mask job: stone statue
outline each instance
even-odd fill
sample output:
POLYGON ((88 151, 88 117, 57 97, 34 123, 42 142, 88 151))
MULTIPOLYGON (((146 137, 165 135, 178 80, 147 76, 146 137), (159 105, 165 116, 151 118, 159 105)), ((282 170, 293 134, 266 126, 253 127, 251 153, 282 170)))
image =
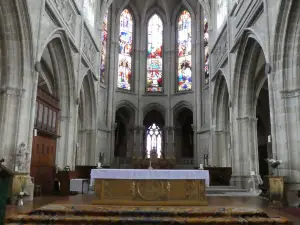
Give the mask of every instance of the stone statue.
POLYGON ((30 158, 29 153, 25 144, 26 143, 21 143, 17 152, 16 157, 16 166, 15 170, 19 172, 26 172, 27 167, 30 160, 30 158))

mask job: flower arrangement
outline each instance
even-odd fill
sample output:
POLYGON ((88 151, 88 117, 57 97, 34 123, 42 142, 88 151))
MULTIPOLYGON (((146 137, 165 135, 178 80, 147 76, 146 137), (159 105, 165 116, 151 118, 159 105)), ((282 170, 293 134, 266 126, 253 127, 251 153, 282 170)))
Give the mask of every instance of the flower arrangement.
MULTIPOLYGON (((282 160, 274 159, 267 159, 265 160, 269 163, 273 170, 274 171, 276 169, 278 169, 279 165, 282 164, 282 160)), ((272 175, 275 173, 272 172, 271 176, 272 175)))
POLYGON ((70 171, 70 166, 65 166, 64 169, 64 171, 70 171))
POLYGON ((27 183, 27 179, 29 179, 25 176, 21 176, 19 177, 18 177, 20 184, 20 191, 17 195, 18 199, 18 205, 22 205, 24 204, 23 202, 23 198, 29 195, 25 192, 26 185, 27 183))

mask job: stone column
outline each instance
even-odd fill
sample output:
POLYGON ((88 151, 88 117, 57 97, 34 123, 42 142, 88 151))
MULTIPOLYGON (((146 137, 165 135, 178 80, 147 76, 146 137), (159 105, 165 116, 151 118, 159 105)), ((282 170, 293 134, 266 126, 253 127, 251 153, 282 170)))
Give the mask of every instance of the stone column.
POLYGON ((237 138, 237 145, 234 150, 232 157, 233 162, 232 167, 233 171, 232 180, 233 184, 243 188, 247 188, 248 180, 250 177, 250 172, 254 170, 257 175, 258 173, 258 168, 257 137, 255 137, 256 132, 254 128, 256 127, 256 118, 246 117, 242 118, 237 118, 238 135, 237 138))
POLYGON ((170 138, 169 135, 171 127, 166 126, 166 127, 163 128, 164 134, 163 132, 164 138, 164 143, 162 151, 163 151, 165 157, 168 157, 170 152, 169 148, 170 144, 169 142, 170 138))
POLYGON ((181 127, 177 126, 173 128, 173 141, 172 139, 173 149, 172 156, 173 156, 177 159, 181 159, 181 137, 180 139, 181 135, 181 127))
POLYGON ((145 142, 144 137, 144 136, 146 132, 147 128, 144 126, 140 126, 139 129, 140 127, 140 133, 139 131, 140 135, 139 138, 140 144, 139 142, 140 146, 139 153, 137 156, 143 157, 145 149, 144 140, 145 142))
MULTIPOLYGON (((1 109, 0 107, 1 113, 1 130, 2 136, 1 134, 2 139, 0 144, 1 150, 1 158, 4 158, 5 160, 3 164, 9 168, 9 169, 14 170, 15 163, 15 159, 18 146, 21 143, 17 143, 18 139, 17 133, 20 128, 19 126, 20 120, 20 116, 21 102, 24 90, 16 88, 10 87, 5 87, 0 90, 1 109)), ((30 154, 31 156, 31 149, 30 154)))
POLYGON ((105 162, 107 159, 111 159, 109 161, 110 161, 109 165, 113 164, 114 160, 115 144, 115 131, 117 127, 117 123, 114 123, 112 129, 110 136, 111 134, 111 146, 106 153, 109 154, 107 155, 109 156, 104 158, 104 164, 107 162, 105 162))
POLYGON ((138 152, 139 152, 139 148, 138 147, 140 143, 139 144, 140 139, 139 137, 140 131, 140 127, 138 126, 134 126, 134 131, 133 129, 134 134, 134 138, 133 149, 133 156, 135 156, 139 155, 138 152))
POLYGON ((200 161, 199 155, 197 147, 197 133, 196 126, 195 124, 191 124, 191 125, 193 132, 193 158, 194 166, 199 165, 200 161))

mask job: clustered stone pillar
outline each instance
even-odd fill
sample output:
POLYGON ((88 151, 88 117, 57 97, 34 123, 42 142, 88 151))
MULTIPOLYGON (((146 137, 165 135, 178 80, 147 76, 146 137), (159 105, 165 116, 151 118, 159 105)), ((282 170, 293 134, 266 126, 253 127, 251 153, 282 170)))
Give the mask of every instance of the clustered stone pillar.
POLYGON ((139 137, 140 141, 139 145, 140 143, 139 147, 140 145, 139 154, 138 156, 143 157, 144 155, 145 148, 144 145, 144 138, 146 131, 147 128, 145 126, 141 126, 139 127, 140 129, 140 133, 139 131, 140 135, 139 137))
POLYGON ((235 149, 240 152, 236 152, 232 155, 233 159, 233 171, 235 171, 235 174, 233 174, 233 179, 236 185, 242 187, 246 187, 248 179, 250 176, 250 172, 253 171, 258 175, 258 164, 257 145, 255 145, 257 139, 255 130, 257 121, 257 118, 245 117, 243 118, 237 118, 238 132, 238 145, 235 149))
POLYGON ((197 137, 196 133, 197 129, 196 131, 196 126, 195 124, 191 124, 191 125, 193 132, 193 157, 194 165, 198 166, 200 162, 200 160, 198 156, 197 145, 197 137))
POLYGON ((134 129, 133 133, 134 131, 134 139, 133 137, 134 141, 133 152, 133 156, 137 156, 139 153, 138 154, 139 148, 136 147, 139 146, 139 142, 140 138, 139 139, 140 127, 138 126, 134 126, 133 130, 134 129))

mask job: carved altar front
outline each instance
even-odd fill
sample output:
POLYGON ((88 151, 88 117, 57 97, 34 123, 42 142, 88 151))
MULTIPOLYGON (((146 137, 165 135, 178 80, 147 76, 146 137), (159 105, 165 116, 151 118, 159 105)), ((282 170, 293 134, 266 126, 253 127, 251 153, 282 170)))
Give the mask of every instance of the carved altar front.
POLYGON ((205 188, 209 185, 209 175, 208 171, 202 170, 161 170, 127 169, 91 169, 91 179, 94 184, 95 196, 93 204, 110 205, 127 205, 172 206, 196 206, 207 205, 205 188))
POLYGON ((132 205, 141 206, 145 205, 150 206, 204 206, 208 204, 206 199, 205 188, 205 180, 133 180, 111 179, 95 179, 94 190, 95 190, 96 198, 93 202, 93 204, 108 205, 132 205))

